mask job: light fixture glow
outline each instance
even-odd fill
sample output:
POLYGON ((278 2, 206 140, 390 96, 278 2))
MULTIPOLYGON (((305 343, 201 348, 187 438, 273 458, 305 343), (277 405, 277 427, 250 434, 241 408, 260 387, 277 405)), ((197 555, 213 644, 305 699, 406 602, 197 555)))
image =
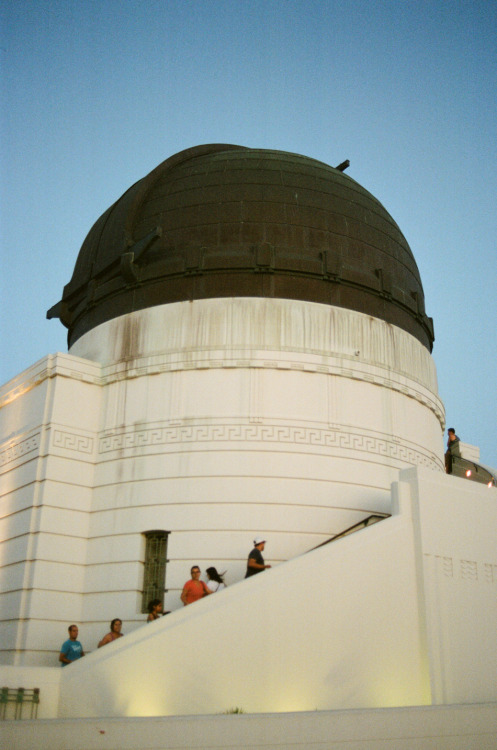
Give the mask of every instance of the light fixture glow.
POLYGON ((465 474, 466 474, 466 477, 470 477, 472 473, 473 472, 469 469, 468 469, 465 474))

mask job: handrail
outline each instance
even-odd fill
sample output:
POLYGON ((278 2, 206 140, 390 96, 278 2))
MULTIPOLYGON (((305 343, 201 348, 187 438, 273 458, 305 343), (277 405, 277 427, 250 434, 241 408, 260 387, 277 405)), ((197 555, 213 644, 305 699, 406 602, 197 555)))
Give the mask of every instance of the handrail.
POLYGON ((312 548, 312 550, 317 549, 336 540, 374 524, 391 516, 391 514, 383 514, 377 513, 371 515, 341 532, 338 533, 329 539, 312 548))

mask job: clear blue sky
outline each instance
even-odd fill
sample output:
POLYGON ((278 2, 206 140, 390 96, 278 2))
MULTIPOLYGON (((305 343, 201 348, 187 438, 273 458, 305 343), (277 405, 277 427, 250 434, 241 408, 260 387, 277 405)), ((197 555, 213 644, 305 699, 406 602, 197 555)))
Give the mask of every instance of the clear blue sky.
POLYGON ((493 0, 396 0, 301 1, 297 0, 3 0, 0 6, 1 113, 0 117, 1 259, 1 384, 49 353, 66 350, 65 330, 58 320, 46 321, 45 311, 60 299, 64 284, 69 281, 80 246, 94 221, 131 185, 167 157, 194 144, 220 142, 292 151, 335 165, 349 157, 349 174, 377 197, 400 225, 418 262, 425 292, 427 314, 434 318, 436 340, 433 353, 438 369, 440 394, 446 406, 448 427, 454 425, 462 440, 481 446, 481 461, 497 468, 497 335, 497 3, 493 0))

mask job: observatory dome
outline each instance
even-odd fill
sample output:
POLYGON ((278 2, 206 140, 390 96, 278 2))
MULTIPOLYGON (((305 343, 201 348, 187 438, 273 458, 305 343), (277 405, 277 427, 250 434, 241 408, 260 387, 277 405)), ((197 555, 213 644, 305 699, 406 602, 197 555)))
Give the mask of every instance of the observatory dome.
POLYGON ((71 280, 64 288, 62 299, 48 311, 47 318, 58 317, 67 328, 70 347, 84 334, 103 323, 126 314, 173 302, 228 297, 276 298, 321 303, 360 312, 404 329, 431 352, 434 337, 432 320, 425 315, 423 288, 414 257, 399 227, 378 200, 341 170, 310 158, 286 152, 214 143, 187 149, 167 159, 129 189, 98 219, 82 245, 71 280))

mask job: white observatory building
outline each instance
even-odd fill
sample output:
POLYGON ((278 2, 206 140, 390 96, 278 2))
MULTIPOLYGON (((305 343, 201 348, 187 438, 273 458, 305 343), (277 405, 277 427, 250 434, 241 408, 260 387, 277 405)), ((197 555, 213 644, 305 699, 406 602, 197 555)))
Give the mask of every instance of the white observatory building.
MULTIPOLYGON (((285 714, 294 748, 306 713, 318 728, 338 711, 433 710, 418 721, 418 731, 448 722, 455 734, 486 733, 497 726, 497 489, 444 474, 444 412, 431 353, 434 337, 414 256, 395 221, 372 195, 338 168, 296 154, 222 144, 199 146, 172 156, 124 193, 97 221, 84 241, 71 279, 47 317, 57 317, 68 329, 69 352, 47 356, 0 389, 0 681, 7 687, 40 688, 39 717, 45 717, 46 747, 54 747, 56 720, 107 719, 130 721, 143 717, 216 716, 236 707, 256 718, 218 716, 218 721, 258 722, 259 745, 252 735, 229 747, 262 746, 260 731, 285 714), (228 589, 183 609, 179 596, 193 564, 225 571, 228 589), (59 648, 74 621, 87 655, 68 669, 58 668, 59 648), (246 562, 255 535, 267 539, 264 555, 272 570, 244 581, 246 562), (114 616, 122 619, 125 637, 97 652, 96 646, 114 616), (145 626, 148 600, 158 597, 170 615, 145 626)), ((27 722, 12 722, 20 748, 29 747, 27 722)), ((204 729, 205 747, 225 747, 217 736, 204 729)))

